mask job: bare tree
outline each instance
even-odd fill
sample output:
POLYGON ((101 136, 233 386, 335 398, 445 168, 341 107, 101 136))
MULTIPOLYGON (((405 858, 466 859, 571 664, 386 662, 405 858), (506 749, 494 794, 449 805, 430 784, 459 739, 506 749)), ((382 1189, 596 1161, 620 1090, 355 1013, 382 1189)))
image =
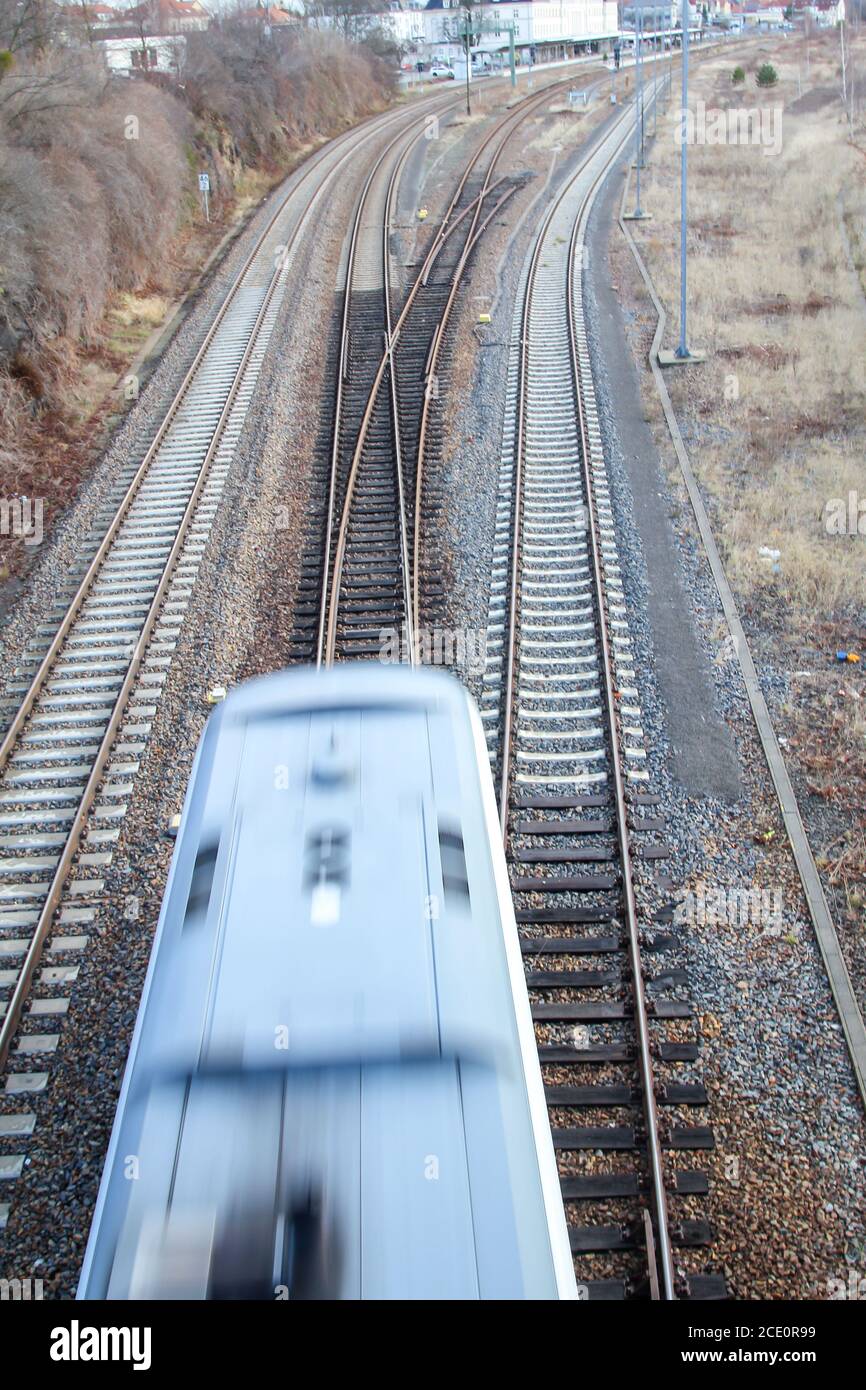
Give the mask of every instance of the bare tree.
POLYGON ((75 24, 78 34, 84 38, 89 46, 93 46, 95 35, 95 14, 91 5, 83 1, 67 8, 75 24))
POLYGON ((347 41, 359 41, 372 26, 370 12, 370 0, 305 0, 305 15, 313 27, 331 29, 347 41))
MULTIPOLYGON (((47 51, 55 35, 58 24, 55 6, 48 0, 0 0, 0 51, 15 55, 39 56, 47 51)), ((0 67, 0 75, 11 66, 7 63, 0 67)))

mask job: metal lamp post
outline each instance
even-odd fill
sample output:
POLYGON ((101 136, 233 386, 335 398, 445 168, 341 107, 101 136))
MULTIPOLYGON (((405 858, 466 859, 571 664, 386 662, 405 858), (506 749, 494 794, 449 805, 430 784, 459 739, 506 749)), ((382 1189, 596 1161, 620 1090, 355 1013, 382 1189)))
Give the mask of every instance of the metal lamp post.
POLYGON ((682 92, 681 133, 681 247, 680 341, 675 355, 681 359, 690 356, 687 343, 687 182, 688 152, 687 129, 688 95, 689 21, 689 0, 681 0, 682 10, 682 92))
POLYGON ((669 43, 668 86, 668 104, 672 94, 673 70, 673 54, 674 46, 673 42, 674 30, 674 25, 673 8, 674 0, 669 0, 669 43))
POLYGON ((636 173, 635 188, 635 208, 633 213, 625 215, 626 220, 648 220, 649 214, 645 213, 641 205, 641 171, 643 163, 643 102, 641 41, 642 37, 642 10, 639 6, 639 0, 635 0, 635 169, 636 173))
POLYGON ((654 86, 653 109, 653 138, 655 139, 657 132, 658 79, 659 59, 658 46, 659 25, 657 16, 658 12, 654 4, 653 9, 653 32, 654 54, 653 72, 654 86))
POLYGON ((636 0, 636 85, 638 140, 638 166, 639 170, 644 167, 644 119, 643 86, 643 6, 636 0))
POLYGON ((470 55, 471 39, 471 13, 467 7, 464 11, 465 18, 464 23, 465 55, 466 67, 466 112, 467 116, 471 116, 470 88, 470 75, 471 59, 470 55))
POLYGON ((688 94, 689 20, 689 0, 681 0, 682 66, 682 90, 680 139, 681 143, 681 217, 680 240, 681 283, 680 288, 680 341, 674 352, 658 352, 659 365, 667 366, 704 361, 705 354, 691 351, 688 346, 687 327, 687 242, 688 94))

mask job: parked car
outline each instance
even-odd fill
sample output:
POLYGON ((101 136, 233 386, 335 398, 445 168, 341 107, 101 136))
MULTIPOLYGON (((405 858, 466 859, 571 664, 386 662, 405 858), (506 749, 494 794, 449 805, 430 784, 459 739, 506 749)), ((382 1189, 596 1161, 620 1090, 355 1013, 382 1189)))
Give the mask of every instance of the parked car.
POLYGON ((455 72, 450 68, 444 65, 438 64, 433 64, 430 69, 430 76, 434 78, 446 78, 455 79, 455 72))

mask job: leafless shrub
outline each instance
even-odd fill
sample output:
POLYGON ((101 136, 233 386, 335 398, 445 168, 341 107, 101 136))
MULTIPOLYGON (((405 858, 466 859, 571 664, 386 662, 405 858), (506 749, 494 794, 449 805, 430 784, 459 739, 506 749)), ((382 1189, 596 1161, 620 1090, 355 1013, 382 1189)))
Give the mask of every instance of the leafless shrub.
MULTIPOLYGON (((119 370, 107 346, 108 308, 118 313, 117 293, 174 288, 172 259, 181 237, 199 211, 195 169, 210 170, 217 218, 228 203, 245 166, 275 177, 315 140, 334 133, 384 103, 393 80, 385 64, 366 47, 346 44, 332 33, 298 33, 267 41, 256 27, 224 21, 206 33, 188 35, 182 66, 175 75, 123 82, 111 78, 99 55, 88 47, 55 42, 52 33, 56 7, 41 0, 0 0, 0 189, 0 496, 21 492, 50 497, 52 515, 72 496, 88 450, 86 421, 75 398, 82 358, 99 356, 119 370)), ((0 577, 23 558, 5 546, 0 558, 0 577)))
POLYGON ((54 38, 58 25, 59 14, 56 6, 41 0, 0 0, 0 50, 14 54, 37 56, 46 51, 54 38))
POLYGON ((18 86, 23 101, 0 104, 0 225, 4 232, 0 263, 7 336, 19 337, 22 324, 37 339, 60 334, 89 341, 95 332, 112 291, 133 286, 157 268, 176 229, 187 170, 182 140, 184 126, 172 98, 139 82, 120 91, 108 84, 95 66, 83 69, 74 84, 64 72, 55 85, 44 71, 21 75, 18 86), (130 116, 137 120, 136 139, 127 138, 130 116), (40 93, 38 104, 27 104, 33 91, 40 93))
POLYGON ((251 163, 264 161, 279 167, 291 153, 318 135, 350 124, 371 107, 371 99, 384 98, 390 90, 391 76, 385 64, 363 45, 348 45, 332 33, 313 31, 295 34, 274 43, 243 25, 227 23, 221 29, 188 36, 184 81, 191 108, 206 129, 215 126, 229 137, 233 155, 251 163))

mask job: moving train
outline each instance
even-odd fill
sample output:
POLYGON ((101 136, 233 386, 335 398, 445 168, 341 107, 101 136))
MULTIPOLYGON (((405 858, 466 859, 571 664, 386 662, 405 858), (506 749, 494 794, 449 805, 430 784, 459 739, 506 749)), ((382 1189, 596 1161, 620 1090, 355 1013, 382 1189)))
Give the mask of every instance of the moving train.
POLYGON ((324 673, 298 667, 241 685, 212 714, 197 750, 77 1293, 83 1299, 573 1299, 577 1293, 483 733, 473 702, 461 685, 445 673, 353 662, 324 673))

